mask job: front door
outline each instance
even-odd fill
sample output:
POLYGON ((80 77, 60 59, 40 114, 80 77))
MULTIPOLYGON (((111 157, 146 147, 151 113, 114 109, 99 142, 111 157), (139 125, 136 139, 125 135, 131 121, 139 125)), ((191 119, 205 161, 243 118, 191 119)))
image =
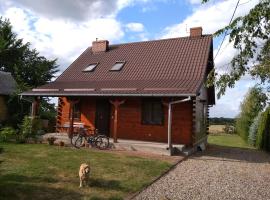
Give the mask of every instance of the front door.
POLYGON ((96 103, 96 114, 95 121, 96 129, 98 129, 98 133, 101 134, 103 134, 109 136, 110 117, 110 104, 108 100, 104 100, 98 99, 96 103))

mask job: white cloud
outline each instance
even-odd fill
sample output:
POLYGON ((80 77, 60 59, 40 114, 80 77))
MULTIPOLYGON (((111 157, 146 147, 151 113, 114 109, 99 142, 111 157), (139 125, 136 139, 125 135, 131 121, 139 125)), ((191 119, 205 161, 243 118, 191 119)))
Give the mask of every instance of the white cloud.
POLYGON ((238 114, 240 110, 240 105, 244 98, 249 88, 253 87, 257 82, 243 78, 243 79, 237 82, 234 88, 228 88, 226 92, 226 94, 216 101, 216 105, 211 108, 210 109, 210 117, 236 117, 238 114))
MULTIPOLYGON (((181 23, 172 25, 165 28, 161 36, 163 38, 167 38, 184 36, 188 35, 189 28, 193 27, 202 26, 204 34, 211 34, 228 24, 233 13, 233 11, 236 5, 236 0, 229 0, 227 1, 218 1, 213 3, 209 3, 201 5, 195 8, 192 14, 183 21, 181 23)), ((259 0, 254 0, 246 4, 241 5, 237 10, 235 17, 246 14, 259 0)))
POLYGON ((30 42, 32 46, 38 50, 41 54, 49 58, 58 58, 63 71, 66 66, 69 62, 69 64, 88 47, 92 45, 91 44, 96 38, 103 39, 108 39, 111 43, 120 41, 124 34, 121 23, 119 23, 115 18, 102 18, 92 19, 79 23, 57 19, 53 20, 43 17, 38 16, 28 10, 24 10, 20 8, 10 7, 12 8, 7 9, 3 16, 9 18, 14 29, 18 33, 18 37, 24 39, 24 42, 30 42), (65 66, 61 65, 61 64, 65 64, 65 66))
POLYGON ((84 20, 110 16, 115 14, 118 8, 117 1, 113 0, 75 0, 77 1, 71 0, 60 1, 50 0, 40 0, 36 1, 28 0, 12 0, 13 4, 21 7, 25 9, 29 9, 36 14, 37 14, 50 19, 61 18, 72 20, 84 20))
POLYGON ((187 1, 191 4, 201 4, 202 2, 202 0, 189 0, 187 1))
POLYGON ((35 48, 44 56, 48 58, 58 58, 61 72, 65 68, 81 54, 96 38, 101 39, 107 39, 112 43, 121 42, 127 30, 135 32, 139 32, 137 38, 146 40, 147 39, 143 24, 137 23, 131 23, 126 26, 116 19, 117 13, 123 8, 137 4, 143 5, 151 2, 152 0, 79 0, 78 1, 68 0, 63 3, 62 1, 46 0, 35 1, 25 0, 0 0, 0 13, 4 18, 9 18, 14 30, 18 35, 19 38, 23 38, 24 42, 30 42, 33 48, 35 48))
POLYGON ((140 32, 144 31, 144 25, 141 23, 131 22, 133 23, 130 23, 126 24, 126 28, 130 31, 136 32, 140 32))

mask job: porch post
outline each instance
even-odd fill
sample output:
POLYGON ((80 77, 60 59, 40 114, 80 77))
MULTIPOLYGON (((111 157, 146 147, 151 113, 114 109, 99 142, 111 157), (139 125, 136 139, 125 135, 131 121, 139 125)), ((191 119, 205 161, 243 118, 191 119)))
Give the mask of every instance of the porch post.
POLYGON ((172 105, 170 102, 168 105, 168 146, 170 154, 171 156, 172 152, 172 139, 171 135, 172 119, 172 105))
POLYGON ((32 118, 36 117, 38 113, 39 106, 40 102, 40 97, 35 97, 34 101, 32 103, 31 114, 32 118))
POLYGON ((113 132, 113 139, 114 143, 117 143, 117 132, 118 116, 118 110, 119 106, 125 102, 125 100, 121 101, 117 100, 113 100, 115 101, 110 101, 110 102, 114 107, 114 123, 113 127, 114 125, 113 132))
POLYGON ((69 129, 68 134, 69 138, 71 138, 73 134, 74 129, 73 124, 74 126, 74 111, 73 113, 74 109, 74 103, 71 99, 70 104, 70 118, 69 123, 70 121, 69 125, 69 129))

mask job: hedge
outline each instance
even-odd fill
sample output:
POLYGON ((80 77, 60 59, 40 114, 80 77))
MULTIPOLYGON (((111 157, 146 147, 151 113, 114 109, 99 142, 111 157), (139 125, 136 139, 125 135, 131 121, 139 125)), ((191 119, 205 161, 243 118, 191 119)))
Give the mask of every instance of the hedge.
POLYGON ((262 114, 261 119, 259 123, 256 142, 256 147, 260 149, 267 150, 265 151, 270 151, 270 107, 268 107, 262 114))

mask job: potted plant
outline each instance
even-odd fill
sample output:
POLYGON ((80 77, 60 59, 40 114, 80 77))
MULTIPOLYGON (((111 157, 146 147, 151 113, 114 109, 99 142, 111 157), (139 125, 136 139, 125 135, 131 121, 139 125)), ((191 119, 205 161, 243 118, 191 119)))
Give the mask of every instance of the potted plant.
POLYGON ((54 145, 54 143, 56 139, 55 137, 48 137, 47 140, 49 144, 50 145, 54 145))

